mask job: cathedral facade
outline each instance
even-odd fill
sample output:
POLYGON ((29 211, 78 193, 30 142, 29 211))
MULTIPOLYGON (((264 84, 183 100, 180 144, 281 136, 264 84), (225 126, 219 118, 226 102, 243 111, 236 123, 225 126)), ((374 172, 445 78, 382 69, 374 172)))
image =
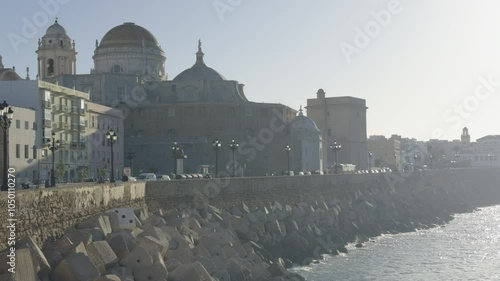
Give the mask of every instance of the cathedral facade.
POLYGON ((235 80, 228 79, 206 64, 201 41, 199 41, 194 64, 170 80, 165 70, 166 56, 155 37, 148 30, 133 23, 125 23, 111 29, 95 44, 94 67, 88 74, 75 74, 76 54, 75 43, 68 37, 64 28, 57 23, 40 41, 38 52, 38 75, 40 79, 89 93, 90 99, 94 102, 120 109, 124 112, 125 155, 134 175, 144 172, 172 173, 177 162, 172 149, 175 142, 184 152, 183 170, 187 173, 201 173, 203 167, 213 173, 217 167, 219 172, 237 176, 262 175, 286 171, 289 155, 291 159, 291 169, 297 172, 305 169, 322 170, 320 132, 314 122, 301 114, 297 117, 297 110, 281 104, 252 102, 245 96, 244 85, 235 80), (213 146, 215 139, 222 143, 221 149, 216 151, 213 146), (232 150, 228 144, 233 140, 240 145, 232 150), (288 155, 284 148, 291 144, 291 150, 288 155), (295 118, 301 119, 291 127, 295 118), (299 140, 301 136, 308 137, 305 141, 299 140))

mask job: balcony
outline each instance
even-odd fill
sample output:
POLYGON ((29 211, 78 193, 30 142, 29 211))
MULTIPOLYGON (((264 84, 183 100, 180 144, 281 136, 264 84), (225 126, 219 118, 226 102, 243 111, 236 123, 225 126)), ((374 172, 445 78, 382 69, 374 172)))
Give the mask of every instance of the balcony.
POLYGON ((52 108, 53 111, 57 113, 68 113, 70 110, 68 106, 64 105, 53 105, 52 108))
POLYGON ((63 123, 54 123, 53 126, 53 131, 55 132, 59 132, 65 129, 63 127, 62 124, 63 123))
POLYGON ((72 149, 86 149, 87 147, 87 146, 86 142, 71 142, 70 147, 72 149))
POLYGON ((51 128, 52 126, 52 121, 50 120, 44 119, 43 122, 43 127, 46 128, 51 128))
POLYGON ((52 108, 51 107, 51 102, 46 100, 45 99, 42 103, 43 108, 48 109, 52 108))

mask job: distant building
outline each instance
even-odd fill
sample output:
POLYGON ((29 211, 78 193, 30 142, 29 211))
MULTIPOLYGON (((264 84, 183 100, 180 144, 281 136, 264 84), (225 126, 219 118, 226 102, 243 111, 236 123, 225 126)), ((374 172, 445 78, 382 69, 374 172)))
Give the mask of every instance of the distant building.
POLYGON ((366 118, 366 111, 367 109, 365 100, 349 96, 341 97, 334 97, 326 98, 324 90, 318 90, 316 98, 307 100, 307 116, 315 122, 321 132, 323 152, 323 162, 329 169, 333 169, 333 152, 329 147, 334 142, 340 143, 342 147, 338 152, 338 159, 341 164, 354 164, 359 169, 367 169, 368 165, 367 133, 366 118))
POLYGON ((468 145, 464 145, 461 152, 460 157, 462 161, 468 161, 471 167, 500 167, 500 135, 490 135, 477 139, 475 143, 474 141, 468 145))
POLYGON ((395 138, 390 138, 388 139, 383 136, 371 136, 368 140, 368 148, 371 153, 371 167, 389 167, 393 169, 397 169, 401 168, 401 147, 400 140, 395 138))

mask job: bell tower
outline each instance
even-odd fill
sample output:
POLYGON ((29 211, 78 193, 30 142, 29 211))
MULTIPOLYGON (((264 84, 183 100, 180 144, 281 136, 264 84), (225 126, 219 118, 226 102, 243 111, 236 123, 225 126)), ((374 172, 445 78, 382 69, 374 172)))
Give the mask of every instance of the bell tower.
POLYGON ((67 34, 65 29, 58 22, 56 17, 55 23, 48 28, 45 35, 38 41, 38 49, 36 52, 38 56, 38 75, 39 79, 44 80, 62 74, 76 74, 76 55, 75 44, 67 34))

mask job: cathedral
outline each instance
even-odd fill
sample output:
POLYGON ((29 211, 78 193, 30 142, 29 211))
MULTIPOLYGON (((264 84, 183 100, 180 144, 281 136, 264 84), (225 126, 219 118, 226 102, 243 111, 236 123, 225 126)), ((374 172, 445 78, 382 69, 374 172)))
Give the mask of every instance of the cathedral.
POLYGON ((283 172, 289 168, 294 172, 323 170, 321 133, 313 121, 296 110, 282 104, 252 102, 245 94, 243 84, 226 77, 207 65, 201 40, 194 46, 194 64, 171 79, 165 70, 166 56, 154 35, 146 29, 133 23, 126 22, 109 30, 100 41, 96 40, 93 58, 94 68, 87 74, 76 74, 77 53, 75 43, 69 36, 64 27, 56 21, 39 41, 37 53, 38 59, 38 79, 88 93, 92 102, 120 109, 124 115, 124 148, 126 160, 125 166, 131 166, 133 176, 143 172, 167 174, 177 171, 188 173, 214 172, 218 168, 219 175, 254 176, 283 172), (214 145, 216 139, 222 144, 219 150, 214 145), (180 157, 175 148, 183 149, 180 157), (240 145, 230 147, 232 140, 240 145), (286 151, 288 145, 292 150, 286 151))

